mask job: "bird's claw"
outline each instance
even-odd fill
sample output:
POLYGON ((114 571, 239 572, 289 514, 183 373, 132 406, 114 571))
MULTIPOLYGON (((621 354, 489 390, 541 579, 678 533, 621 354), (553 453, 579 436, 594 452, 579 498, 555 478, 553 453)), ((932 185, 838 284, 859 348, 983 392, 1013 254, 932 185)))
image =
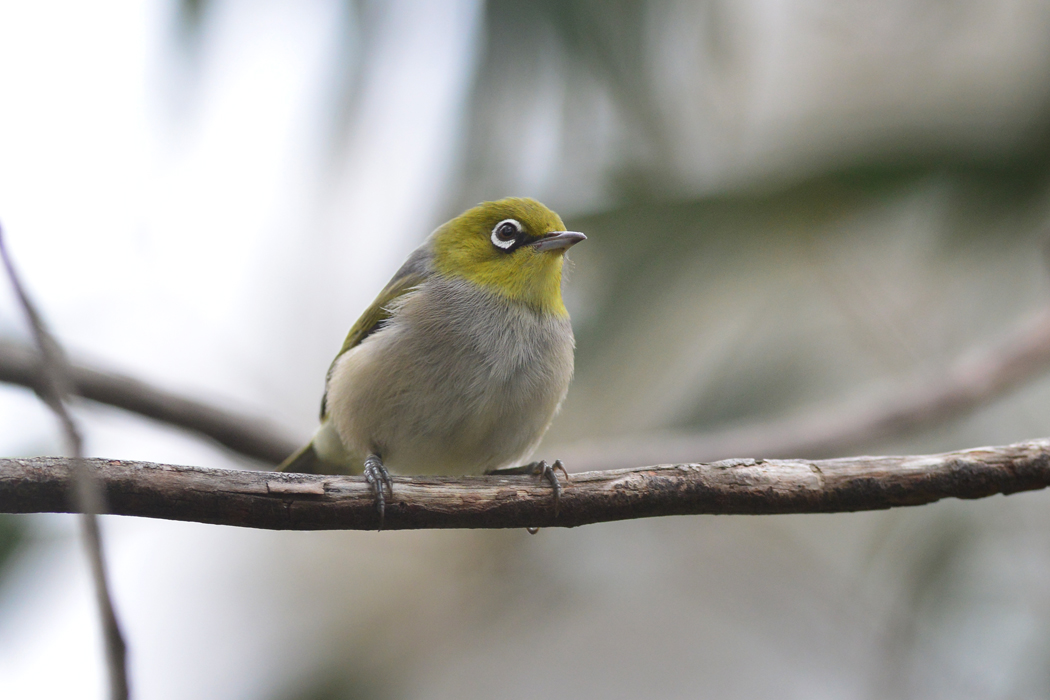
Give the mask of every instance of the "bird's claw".
POLYGON ((561 460, 554 460, 553 464, 549 465, 543 460, 536 464, 536 473, 546 479, 551 484, 553 492, 554 508, 555 517, 557 517, 561 496, 563 492, 563 488, 557 476, 556 472, 560 470, 565 477, 566 481, 570 480, 569 474, 565 469, 561 460))
POLYGON ((383 526, 385 515, 385 507, 384 484, 390 494, 391 500, 393 496, 391 476, 378 455, 372 454, 366 458, 363 473, 366 481, 375 492, 375 502, 380 521, 379 526, 380 531, 383 526))
MULTIPOLYGON (((543 460, 522 466, 498 468, 487 471, 487 474, 501 475, 506 474, 525 474, 541 476, 551 484, 553 492, 554 515, 557 517, 563 489, 562 485, 555 472, 561 471, 567 482, 571 479, 561 460, 555 460, 551 465, 543 460)), ((527 528, 530 533, 534 534, 539 528, 527 528)))

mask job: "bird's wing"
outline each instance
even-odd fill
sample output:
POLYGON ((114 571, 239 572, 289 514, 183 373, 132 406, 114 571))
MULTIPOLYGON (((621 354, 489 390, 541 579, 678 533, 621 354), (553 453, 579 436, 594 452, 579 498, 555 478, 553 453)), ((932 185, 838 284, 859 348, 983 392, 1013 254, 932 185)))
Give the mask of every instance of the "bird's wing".
POLYGON ((392 316, 391 305, 395 300, 412 291, 424 282, 429 275, 429 252, 425 247, 421 247, 412 254, 388 283, 373 302, 363 313, 351 328, 341 348, 330 366, 326 380, 326 389, 321 404, 321 421, 326 418, 327 383, 339 358, 381 327, 381 323, 392 316))

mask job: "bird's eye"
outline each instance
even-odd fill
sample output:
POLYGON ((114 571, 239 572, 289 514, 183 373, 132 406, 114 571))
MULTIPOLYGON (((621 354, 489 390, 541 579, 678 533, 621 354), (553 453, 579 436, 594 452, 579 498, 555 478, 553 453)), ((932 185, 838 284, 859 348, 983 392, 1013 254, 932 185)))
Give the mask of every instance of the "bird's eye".
POLYGON ((492 243, 498 247, 505 250, 513 246, 522 229, 521 225, 516 219, 506 219, 496 224, 492 231, 491 238, 492 243))

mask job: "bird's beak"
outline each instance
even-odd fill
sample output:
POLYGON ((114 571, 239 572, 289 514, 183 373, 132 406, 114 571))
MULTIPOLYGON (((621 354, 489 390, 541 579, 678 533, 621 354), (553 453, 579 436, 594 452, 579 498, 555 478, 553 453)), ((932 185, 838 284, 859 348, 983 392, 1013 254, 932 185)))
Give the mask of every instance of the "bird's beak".
POLYGON ((586 239, 586 236, 582 233, 570 231, 556 231, 547 234, 529 245, 539 251, 564 250, 586 239))

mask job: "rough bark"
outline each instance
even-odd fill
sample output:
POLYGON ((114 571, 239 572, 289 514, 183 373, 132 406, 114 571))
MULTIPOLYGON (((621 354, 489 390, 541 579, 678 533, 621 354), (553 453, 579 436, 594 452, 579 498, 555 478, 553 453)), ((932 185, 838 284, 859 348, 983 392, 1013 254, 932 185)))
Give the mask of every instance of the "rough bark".
MULTIPOLYGON (((933 455, 842 458, 816 461, 735 459, 707 464, 664 465, 621 470, 586 472, 572 475, 555 514, 550 486, 532 476, 394 477, 394 497, 387 502, 384 529, 570 527, 598 522, 669 515, 811 513, 845 512, 919 505, 950 497, 971 499, 1045 488, 1050 484, 1050 440, 1040 439, 999 447, 984 447, 933 455)), ((198 468, 112 460, 90 460, 105 487, 110 513, 268 529, 377 529, 378 519, 371 491, 362 477, 291 474, 198 468)), ((0 459, 0 512, 72 512, 70 460, 60 458, 0 459)))

